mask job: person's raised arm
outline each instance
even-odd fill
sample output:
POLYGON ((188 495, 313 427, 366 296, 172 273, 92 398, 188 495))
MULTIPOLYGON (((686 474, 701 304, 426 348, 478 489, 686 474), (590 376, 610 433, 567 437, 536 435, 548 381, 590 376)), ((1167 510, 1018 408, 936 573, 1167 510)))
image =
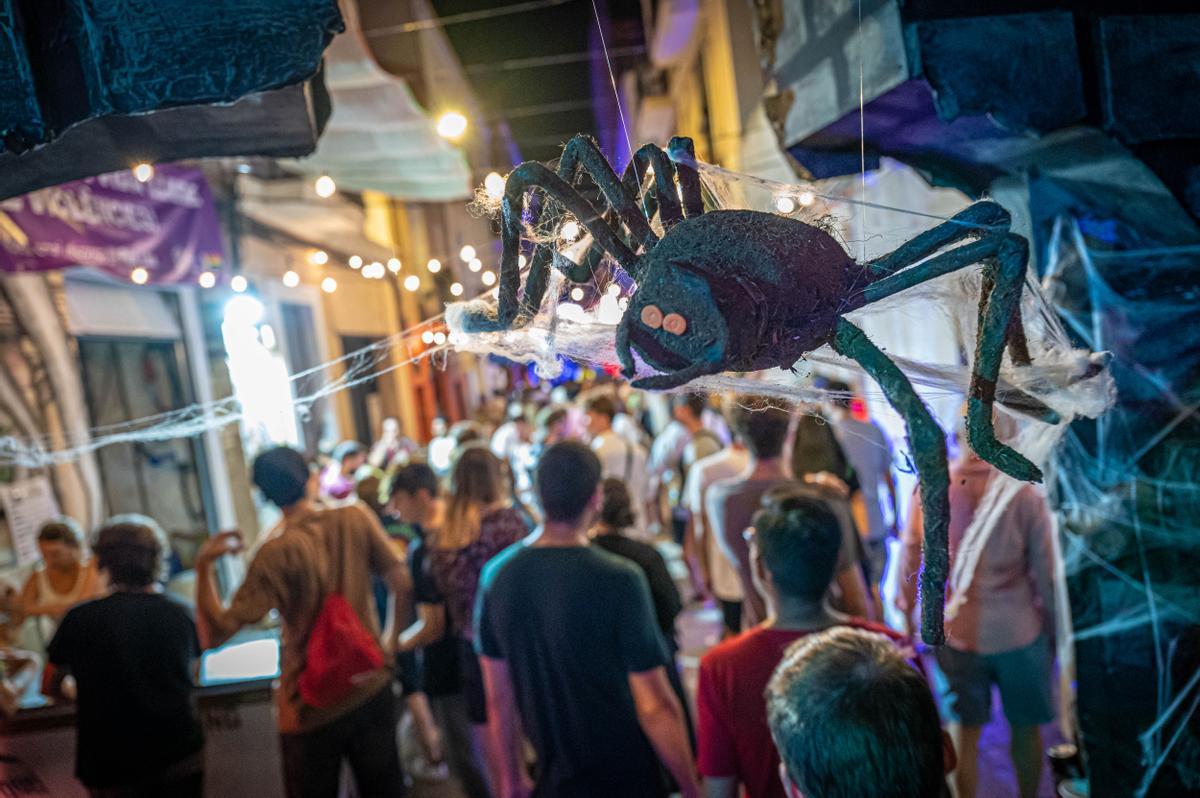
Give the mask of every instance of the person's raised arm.
POLYGON ((497 791, 497 798, 525 798, 531 794, 534 786, 524 767, 521 746, 522 737, 514 690, 506 660, 485 656, 479 657, 487 701, 487 723, 486 730, 487 756, 493 784, 497 791))
POLYGON ((197 625, 201 646, 206 650, 218 647, 228 640, 244 625, 224 605, 220 598, 214 566, 219 557, 242 552, 244 544, 241 533, 235 531, 221 533, 208 539, 199 549, 195 561, 197 616, 197 625))
POLYGON ((920 501, 915 496, 910 506, 909 520, 901 532, 901 551, 899 561, 899 590, 896 601, 897 607, 902 611, 905 622, 905 633, 911 637, 914 630, 912 616, 917 604, 918 578, 921 562, 921 552, 923 540, 923 515, 920 501))
POLYGON ((676 781, 683 798, 697 798, 701 795, 698 774, 692 759, 692 753, 687 733, 685 716, 677 698, 669 683, 664 665, 649 670, 629 674, 628 678, 640 726, 661 760, 676 781))

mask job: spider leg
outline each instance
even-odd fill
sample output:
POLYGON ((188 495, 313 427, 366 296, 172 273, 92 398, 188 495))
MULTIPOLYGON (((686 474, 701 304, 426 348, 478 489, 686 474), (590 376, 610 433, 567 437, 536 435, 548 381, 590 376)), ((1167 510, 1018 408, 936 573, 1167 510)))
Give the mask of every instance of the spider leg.
POLYGON ((996 441, 992 425, 992 409, 1001 359, 1011 321, 1019 302, 1029 250, 1024 239, 1013 234, 994 234, 943 253, 870 284, 862 293, 867 302, 873 302, 934 278, 994 258, 999 263, 994 287, 987 296, 987 307, 981 317, 968 403, 968 435, 971 446, 980 457, 1016 479, 1027 481, 1041 481, 1041 470, 1017 451, 996 441))
POLYGON ((920 494, 925 523, 920 590, 922 605, 922 637, 928 645, 944 644, 943 618, 946 582, 949 572, 949 544, 948 535, 949 513, 949 472, 944 434, 904 373, 857 327, 844 319, 839 319, 832 345, 837 352, 856 361, 880 386, 889 402, 905 420, 911 449, 920 480, 920 494))
POLYGON ((592 234, 597 243, 603 247, 628 271, 635 271, 638 257, 604 221, 599 212, 563 179, 540 163, 528 161, 515 169, 507 177, 501 219, 502 252, 499 281, 499 300, 495 308, 468 307, 462 319, 466 332, 483 332, 507 329, 517 322, 519 312, 525 321, 535 313, 540 304, 548 282, 550 261, 549 253, 532 259, 524 297, 519 301, 520 271, 518 259, 522 227, 522 215, 526 190, 537 188, 556 201, 579 220, 592 234))
POLYGON ((1009 232, 1011 217, 1007 210, 995 202, 982 201, 974 203, 945 222, 921 233, 891 253, 866 263, 867 268, 878 277, 886 277, 931 255, 949 244, 968 238, 978 238, 988 234, 1009 232))
POLYGON ((654 170, 654 187, 643 194, 643 209, 646 219, 652 219, 657 212, 664 230, 668 230, 684 218, 678 191, 675 185, 676 168, 667 153, 654 144, 647 144, 640 148, 627 166, 622 179, 627 191, 635 195, 639 194, 648 168, 652 166, 654 170))
POLYGON ((559 161, 558 175, 570 183, 574 182, 579 168, 585 169, 599 187, 610 206, 635 240, 649 250, 659 240, 637 204, 636 193, 631 194, 591 138, 583 135, 577 135, 568 142, 559 161))
POLYGON ((1028 259, 1028 242, 1016 234, 1007 234, 999 241, 995 283, 988 297, 986 310, 981 316, 968 401, 967 424, 968 439, 973 450, 982 458, 1015 478, 1027 481, 1041 481, 1042 473, 1031 461, 995 438, 993 426, 993 406, 1002 355, 1014 314, 1019 305, 1028 259))
POLYGON ((682 196, 685 218, 692 218, 702 215, 704 211, 700 181, 696 166, 696 158, 692 139, 687 137, 673 137, 668 145, 668 152, 675 166, 682 196))

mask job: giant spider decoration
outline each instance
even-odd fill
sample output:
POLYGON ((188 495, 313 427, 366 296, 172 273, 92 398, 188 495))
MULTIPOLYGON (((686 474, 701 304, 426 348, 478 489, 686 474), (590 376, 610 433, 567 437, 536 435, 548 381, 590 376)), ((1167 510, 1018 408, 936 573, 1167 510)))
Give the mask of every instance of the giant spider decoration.
MULTIPOLYGON (((617 352, 627 378, 635 377, 634 351, 659 373, 632 381, 636 388, 672 389, 704 375, 791 366, 804 355, 824 344, 857 363, 875 380, 906 423, 919 479, 926 527, 921 578, 923 639, 934 646, 944 642, 942 623, 948 567, 948 466, 944 434, 901 370, 845 314, 931 279, 976 264, 984 265, 985 275, 967 413, 968 442, 980 457, 1018 480, 1041 481, 1039 467, 995 437, 991 418, 1003 350, 1007 346, 1015 363, 1030 362, 1018 308, 1028 257, 1027 240, 1009 232, 1010 216, 999 204, 982 200, 884 256, 859 265, 827 232, 795 219, 749 210, 715 210, 705 213, 691 139, 673 138, 666 152, 651 144, 640 149, 620 179, 589 137, 577 136, 566 145, 556 173, 538 162, 525 162, 508 174, 502 204, 502 256, 497 306, 467 306, 462 319, 466 332, 497 331, 527 324, 539 310, 553 265, 575 282, 586 282, 606 252, 638 283, 616 333, 617 352), (579 265, 544 243, 536 246, 522 294, 518 260, 526 193, 535 188, 554 201, 552 224, 568 211, 592 234, 593 245, 579 265), (583 169, 596 184, 609 206, 600 212, 576 190, 583 169), (660 239, 649 222, 657 213, 664 233, 660 239), (640 190, 652 165, 654 182, 645 193, 640 190)), ((1054 422, 1054 412, 1036 400, 1012 390, 1011 402, 1054 422)))

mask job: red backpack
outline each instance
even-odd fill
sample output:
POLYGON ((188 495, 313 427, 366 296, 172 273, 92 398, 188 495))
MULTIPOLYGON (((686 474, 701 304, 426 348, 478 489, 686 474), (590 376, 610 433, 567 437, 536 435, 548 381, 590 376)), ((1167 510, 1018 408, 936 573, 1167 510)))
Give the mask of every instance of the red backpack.
POLYGON ((297 682, 301 698, 308 705, 318 709, 334 706, 353 692, 362 680, 383 667, 384 659, 379 643, 368 630, 343 594, 333 590, 327 591, 305 646, 306 665, 297 682))

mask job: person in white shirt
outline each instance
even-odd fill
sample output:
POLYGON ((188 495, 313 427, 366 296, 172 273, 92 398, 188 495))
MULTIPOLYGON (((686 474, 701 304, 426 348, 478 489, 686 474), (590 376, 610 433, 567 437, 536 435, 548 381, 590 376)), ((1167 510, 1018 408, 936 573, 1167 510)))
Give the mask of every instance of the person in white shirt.
POLYGON ((438 416, 433 420, 431 429, 432 437, 428 446, 427 457, 430 466, 439 474, 444 474, 449 471, 451 456, 456 445, 454 438, 448 434, 448 426, 445 417, 438 416))
POLYGON ((712 531, 705 508, 705 496, 709 487, 717 481, 733 478, 746 470, 750 456, 741 441, 734 441, 728 447, 693 463, 689 469, 683 493, 683 505, 690 515, 687 539, 691 545, 687 547, 697 556, 688 558, 694 584, 696 580, 696 565, 700 565, 704 591, 711 594, 720 604, 727 635, 739 633, 741 624, 743 592, 737 569, 724 552, 712 531))
POLYGON ((643 448, 613 431, 612 426, 617 410, 615 400, 606 394, 597 394, 587 399, 584 406, 590 446, 601 461, 602 478, 613 478, 622 480, 628 488, 632 499, 637 522, 632 529, 638 533, 646 534, 647 474, 647 455, 643 448))
POLYGON ((513 401, 507 408, 507 421, 499 426, 492 436, 490 442, 490 448, 495 455, 502 460, 511 464, 521 448, 529 444, 532 432, 532 428, 526 415, 524 406, 521 402, 513 401))

